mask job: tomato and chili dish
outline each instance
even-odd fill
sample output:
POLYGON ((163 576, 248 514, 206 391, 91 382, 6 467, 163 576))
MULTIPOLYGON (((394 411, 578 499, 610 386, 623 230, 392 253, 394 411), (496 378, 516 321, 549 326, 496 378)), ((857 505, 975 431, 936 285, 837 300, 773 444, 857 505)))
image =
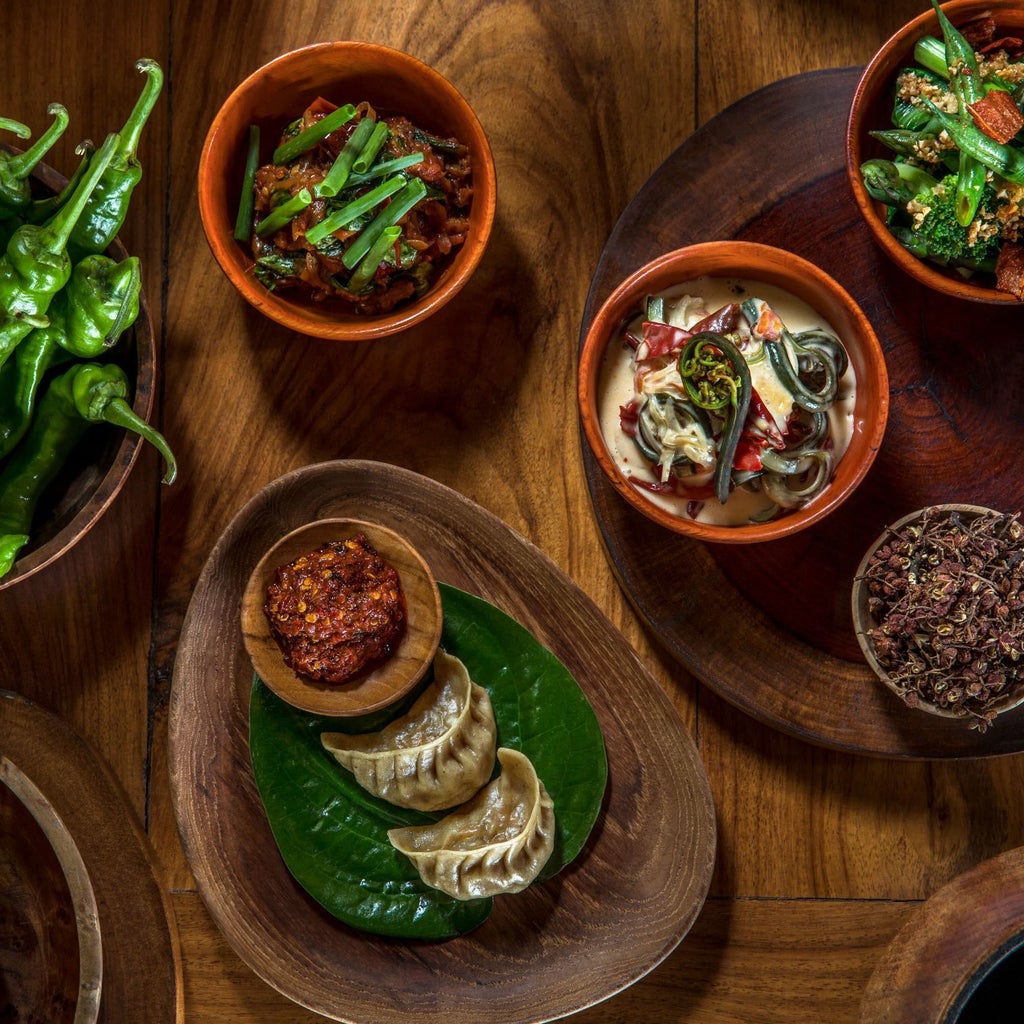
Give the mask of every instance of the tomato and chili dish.
POLYGON ((264 609, 273 636, 283 652, 285 663, 304 679, 332 685, 346 683, 387 659, 396 649, 405 632, 408 613, 398 571, 375 550, 362 533, 344 541, 331 541, 279 567, 267 588, 264 609))
POLYGON ((369 316, 384 314, 425 294, 436 282, 467 235, 472 194, 472 169, 469 148, 457 139, 432 135, 400 114, 382 116, 367 102, 337 106, 320 97, 285 128, 269 163, 260 164, 259 126, 251 126, 242 195, 235 227, 235 239, 251 247, 255 277, 270 290, 294 293, 315 302, 335 303, 346 312, 369 316))

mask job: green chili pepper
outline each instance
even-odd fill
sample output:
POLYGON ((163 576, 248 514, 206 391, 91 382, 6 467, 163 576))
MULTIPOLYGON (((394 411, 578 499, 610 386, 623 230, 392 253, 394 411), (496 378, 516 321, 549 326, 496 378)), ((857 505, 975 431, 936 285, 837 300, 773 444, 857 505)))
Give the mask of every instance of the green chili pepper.
POLYGON ((116 364, 76 363, 50 383, 41 399, 34 419, 23 439, 0 472, 0 578, 10 571, 19 552, 28 542, 37 505, 46 488, 56 477, 92 424, 107 422, 138 433, 161 452, 166 464, 164 482, 172 483, 177 473, 174 457, 163 436, 135 414, 126 401, 130 389, 127 376, 116 364))
POLYGON ((158 63, 149 59, 141 59, 135 65, 137 70, 147 75, 147 81, 133 110, 118 134, 118 146, 85 211, 71 234, 69 249, 77 256, 105 251, 123 225, 132 193, 142 176, 142 168, 137 158, 137 151, 143 129, 162 89, 163 73, 158 63))
POLYGON ((14 354, 0 369, 0 459, 7 456, 24 435, 33 414, 37 394, 47 370, 70 358, 94 358, 113 346, 138 317, 141 292, 140 262, 138 257, 129 257, 119 263, 101 253, 84 258, 75 268, 67 285, 54 299, 48 311, 49 325, 32 331, 16 348, 14 354))
POLYGON ((65 106, 54 102, 47 109, 47 113, 55 119, 46 131, 25 152, 15 155, 0 153, 0 215, 7 216, 20 214, 31 205, 32 196, 29 178, 34 169, 63 133, 69 122, 69 116, 65 106))
POLYGON ((750 405, 752 388, 749 370, 745 358, 728 338, 718 333, 700 332, 692 337, 680 353, 678 365, 684 386, 694 403, 700 408, 718 412, 724 418, 714 476, 715 496, 724 505, 730 493, 732 466, 750 405))
POLYGON ((85 207, 95 186, 108 164, 116 142, 116 136, 111 135, 97 153, 88 170, 68 203, 43 225, 24 224, 15 231, 0 262, 0 367, 17 345, 33 328, 47 325, 46 313, 53 298, 67 283, 73 267, 67 251, 68 236, 85 207))
POLYGON ((68 201, 87 171, 89 163, 95 150, 95 144, 89 139, 82 141, 74 150, 81 158, 76 169, 62 190, 50 196, 35 200, 23 214, 24 220, 34 224, 40 224, 46 221, 62 206, 68 201))

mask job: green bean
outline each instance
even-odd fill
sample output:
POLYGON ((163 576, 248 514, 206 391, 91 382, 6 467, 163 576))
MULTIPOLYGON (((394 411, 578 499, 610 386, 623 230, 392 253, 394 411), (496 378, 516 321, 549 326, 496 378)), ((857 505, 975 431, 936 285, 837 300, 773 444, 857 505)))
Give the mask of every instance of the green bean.
POLYGON ((1009 145, 1000 143, 986 135, 972 124, 963 123, 931 105, 942 125, 962 154, 966 154, 972 157, 1006 180, 1019 184, 1024 184, 1024 151, 1009 145))

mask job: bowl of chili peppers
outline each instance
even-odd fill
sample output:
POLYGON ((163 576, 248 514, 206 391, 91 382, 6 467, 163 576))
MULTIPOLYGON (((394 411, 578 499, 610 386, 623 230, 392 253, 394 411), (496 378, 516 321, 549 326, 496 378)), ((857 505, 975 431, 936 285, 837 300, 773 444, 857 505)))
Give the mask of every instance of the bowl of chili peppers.
POLYGON ((829 275, 802 257, 776 247, 744 241, 704 242, 666 253, 633 272, 612 291, 582 333, 578 372, 578 402, 584 438, 611 487, 639 513, 668 530, 701 541, 733 544, 769 541, 786 537, 819 522, 850 497, 872 465, 883 438, 889 407, 888 376, 882 350, 870 324, 852 297, 829 275))
POLYGON ((1024 531, 1019 512, 1007 513, 969 504, 940 504, 912 512, 888 526, 867 551, 857 571, 852 592, 852 610, 857 638, 867 662, 882 682, 908 706, 939 716, 958 719, 984 732, 999 715, 1024 703, 1024 531))
POLYGON ((917 282, 942 294, 971 301, 998 304, 1024 302, 1024 9, 1014 0, 954 0, 941 6, 933 0, 933 6, 897 31, 870 60, 854 93, 846 131, 846 168, 854 199, 869 231, 883 252, 917 282))
POLYGON ((314 44, 280 56, 254 72, 232 91, 212 121, 201 155, 198 176, 198 200, 206 237, 217 263, 243 298, 272 321, 304 334, 333 340, 360 341, 391 335, 422 322, 454 298, 471 277, 483 257, 494 218, 496 199, 494 160, 483 128, 464 96, 434 68, 403 52, 367 42, 344 41, 314 44))
POLYGON ((137 101, 123 125, 98 147, 86 142, 79 147, 80 165, 68 179, 42 161, 71 120, 62 104, 51 104, 52 124, 34 140, 28 127, 9 118, 0 119, 0 127, 27 145, 0 147, 0 591, 25 579, 62 556, 90 530, 123 487, 144 440, 154 445, 165 459, 167 483, 175 477, 176 464, 167 442, 148 422, 153 406, 155 350, 152 322, 143 292, 140 259, 129 255, 116 237, 142 172, 137 153, 141 133, 162 90, 163 74, 157 62, 143 59, 135 67, 145 78, 137 101))

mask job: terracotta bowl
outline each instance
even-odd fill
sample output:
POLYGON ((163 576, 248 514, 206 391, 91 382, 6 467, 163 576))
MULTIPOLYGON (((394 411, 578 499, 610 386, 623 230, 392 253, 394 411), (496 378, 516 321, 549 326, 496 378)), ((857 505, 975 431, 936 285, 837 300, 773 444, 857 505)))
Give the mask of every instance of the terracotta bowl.
MULTIPOLYGON (((0 591, 13 587, 61 557, 87 533, 107 510, 124 485, 144 442, 135 433, 105 428, 95 429, 78 450, 64 472, 51 486, 38 507, 32 537, 9 573, 0 579, 0 591)), ((156 367, 156 348, 149 306, 143 293, 135 326, 124 333, 112 353, 134 383, 133 411, 148 423, 153 410, 156 367)), ((66 179, 50 167, 37 166, 32 183, 41 196, 56 193, 66 184, 66 179)), ((107 253, 120 261, 129 255, 116 238, 107 253)))
POLYGON ((483 128, 465 98, 437 71, 408 54, 372 43, 343 41, 310 45, 279 57, 251 74, 228 97, 211 124, 200 158, 198 177, 199 209, 206 236, 217 262, 237 290, 255 308, 278 323, 304 334, 333 340, 360 341, 386 336, 418 324, 448 303, 468 281, 484 255, 495 213, 496 183, 493 157, 483 128), (234 240, 233 233, 241 186, 249 125, 261 126, 262 157, 268 158, 285 125, 296 118, 318 95, 336 103, 369 101, 378 111, 402 113, 419 126, 434 133, 456 137, 471 149, 473 194, 468 237, 433 287, 421 298, 390 313, 374 317, 359 316, 268 291, 252 274, 253 260, 248 246, 234 240))
MULTIPOLYGON (((873 199, 864 187, 859 168, 868 159, 891 156, 891 152, 867 134, 870 130, 890 129, 894 86, 897 75, 903 67, 914 64, 912 53, 916 41, 923 35, 942 37, 935 12, 929 6, 927 10, 897 31, 882 47, 867 65, 854 94, 846 131, 846 157, 847 173, 856 203, 872 235, 883 251, 911 277, 930 288, 952 297, 986 303, 1018 303, 1013 295, 997 291, 981 279, 966 279, 958 273, 912 255, 895 239, 884 223, 885 205, 873 199)), ((999 28, 1019 37, 1024 34, 1024 8, 1015 0, 953 0, 942 5, 943 10, 956 28, 982 15, 991 14, 999 28)))
POLYGON ((322 519, 299 527, 273 544, 253 569, 241 601, 241 622, 244 644, 257 674, 278 696, 294 706, 313 713, 342 717, 357 716, 388 706, 407 694, 425 676, 439 644, 443 621, 440 591, 426 561, 404 537, 384 526, 358 519, 322 519), (363 533, 372 548, 397 570, 406 604, 406 629, 397 647, 388 659, 350 681, 339 685, 323 684, 301 677, 286 665, 282 651, 272 633, 264 609, 267 588, 278 568, 330 541, 342 541, 363 533))
POLYGON ((53 1024, 92 1024, 98 1019, 102 986, 102 943, 96 897, 84 862, 73 837, 48 799, 17 765, 0 754, 0 915, 6 940, 0 944, 0 978, 7 980, 2 989, 7 1010, 13 1010, 15 1020, 45 1020, 53 1024))
POLYGON ((578 401, 584 436, 610 483, 629 504, 664 528, 700 541, 720 543, 748 543, 772 540, 793 534, 823 519, 852 493, 872 465, 882 440, 889 408, 888 376, 883 354, 869 322, 854 301, 828 274, 802 258, 778 248, 750 242, 720 241, 697 244, 664 254, 634 272, 617 287, 599 309, 583 338, 578 371, 578 401), (623 322, 639 311, 646 296, 703 276, 730 279, 741 278, 776 286, 804 301, 833 327, 847 350, 856 381, 852 434, 848 449, 835 467, 831 484, 809 504, 768 522, 737 525, 708 524, 675 514, 656 504, 624 475, 610 451, 600 425, 601 374, 606 355, 623 322))
MULTIPOLYGON (((903 690, 880 662, 870 634, 880 624, 868 606, 869 592, 865 574, 877 551, 903 529, 920 521, 925 512, 944 520, 954 513, 964 522, 1001 514, 994 509, 969 504, 949 503, 930 506, 926 509, 920 509, 900 518, 886 528, 867 550, 857 569, 852 590, 851 606, 856 636, 866 661, 882 683, 903 701, 903 690)), ((969 711, 959 707, 946 707, 920 698, 915 705, 918 709, 937 716, 972 721, 969 711)), ((1024 704, 1024 687, 1018 687, 987 708, 998 715, 1024 704)))

